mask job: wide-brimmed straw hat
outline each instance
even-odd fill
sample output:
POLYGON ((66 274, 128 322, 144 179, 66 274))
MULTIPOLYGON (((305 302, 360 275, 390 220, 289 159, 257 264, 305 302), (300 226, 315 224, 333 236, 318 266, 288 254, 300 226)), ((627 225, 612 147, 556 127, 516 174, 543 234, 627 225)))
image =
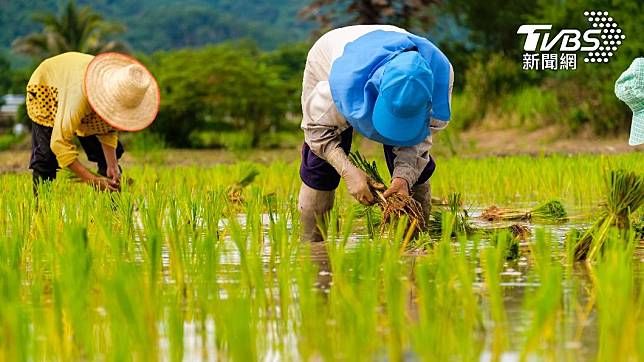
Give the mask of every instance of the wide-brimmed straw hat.
POLYGON ((128 131, 137 131, 148 127, 155 119, 159 109, 160 99, 159 87, 154 77, 142 64, 135 59, 125 54, 111 52, 97 55, 90 63, 86 71, 84 84, 86 96, 91 107, 106 123, 119 130, 128 131))
POLYGON ((627 104, 633 112, 633 116, 629 141, 629 145, 635 146, 644 143, 644 58, 639 58, 635 59, 627 70, 620 76, 615 85, 615 92, 618 98, 627 104))

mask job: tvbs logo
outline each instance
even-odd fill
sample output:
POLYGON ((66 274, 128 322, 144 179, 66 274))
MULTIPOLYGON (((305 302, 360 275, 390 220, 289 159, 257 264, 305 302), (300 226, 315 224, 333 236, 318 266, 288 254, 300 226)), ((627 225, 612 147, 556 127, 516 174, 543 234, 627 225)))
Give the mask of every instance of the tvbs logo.
POLYGON ((591 28, 582 31, 575 29, 564 29, 553 35, 551 32, 553 24, 537 24, 521 25, 517 31, 517 34, 525 35, 523 62, 523 69, 530 69, 541 70, 576 69, 577 61, 576 57, 578 52, 584 53, 584 63, 607 63, 619 48, 625 36, 615 20, 605 11, 584 11, 591 28))

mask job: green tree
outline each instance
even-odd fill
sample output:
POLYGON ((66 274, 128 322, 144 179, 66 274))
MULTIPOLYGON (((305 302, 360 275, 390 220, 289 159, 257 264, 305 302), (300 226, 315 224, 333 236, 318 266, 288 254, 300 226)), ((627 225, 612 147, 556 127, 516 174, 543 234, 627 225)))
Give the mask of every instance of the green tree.
MULTIPOLYGON (((10 90, 12 82, 12 76, 10 64, 4 55, 4 54, 0 53, 0 97, 10 90)), ((0 98, 0 107, 3 102, 3 98, 0 98)))
POLYGON ((281 46, 276 50, 269 52, 263 54, 262 61, 274 68, 280 78, 284 83, 285 89, 289 96, 286 107, 287 111, 293 114, 301 113, 301 105, 300 101, 302 89, 303 73, 310 44, 306 43, 296 43, 292 44, 286 44, 281 46))
POLYGON ((197 49, 185 49, 177 51, 156 53, 151 60, 151 67, 159 82, 162 94, 161 108, 158 120, 152 125, 152 130, 163 135, 169 144, 182 147, 190 146, 190 134, 196 130, 209 128, 226 127, 251 133, 253 147, 259 145, 261 136, 279 126, 279 122, 286 117, 292 95, 288 82, 281 73, 282 69, 264 59, 256 46, 248 43, 231 43, 197 49))
POLYGON ((517 29, 528 18, 537 11, 537 0, 524 1, 502 0, 490 0, 486 1, 474 0, 451 0, 446 3, 446 9, 453 17, 459 25, 464 26, 469 32, 469 40, 477 49, 489 52, 501 52, 509 55, 518 54, 521 50, 519 45, 520 39, 516 33, 517 29))
POLYGON ((303 18, 317 21, 322 29, 347 25, 366 24, 388 24, 397 25, 408 29, 419 28, 426 28, 434 23, 435 19, 431 10, 431 5, 441 4, 441 0, 313 0, 299 13, 303 18))
POLYGON ((50 12, 41 12, 34 15, 33 20, 44 25, 42 32, 35 32, 25 36, 17 38, 13 43, 13 47, 16 52, 30 56, 36 59, 42 59, 70 51, 75 51, 92 54, 96 54, 102 52, 118 50, 122 51, 126 49, 126 45, 122 42, 117 40, 108 40, 110 36, 125 32, 124 25, 106 20, 89 6, 78 7, 74 0, 70 0, 58 15, 50 12))
POLYGON ((644 43, 638 38, 642 31, 642 13, 644 13, 644 3, 640 0, 571 0, 561 3, 556 0, 538 0, 538 5, 529 20, 534 23, 551 23, 556 31, 566 28, 588 29, 590 25, 583 13, 589 10, 609 11, 609 16, 615 20, 626 37, 608 63, 583 63, 584 53, 577 53, 578 67, 577 71, 561 73, 557 89, 560 101, 569 106, 568 118, 578 123, 588 123, 597 134, 624 132, 629 129, 632 116, 630 109, 614 95, 614 84, 623 71, 627 69, 633 59, 644 55, 644 43))

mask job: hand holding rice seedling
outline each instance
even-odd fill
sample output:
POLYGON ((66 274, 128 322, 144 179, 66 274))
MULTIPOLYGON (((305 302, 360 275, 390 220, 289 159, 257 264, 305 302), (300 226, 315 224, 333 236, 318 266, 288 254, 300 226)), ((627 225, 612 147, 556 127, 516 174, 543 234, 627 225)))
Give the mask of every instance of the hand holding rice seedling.
MULTIPOLYGON (((88 178, 84 179, 68 169, 63 169, 67 177, 74 182, 79 183, 86 183, 91 186, 100 191, 121 192, 121 182, 116 182, 97 173, 87 170, 90 175, 88 178)), ((126 183, 130 183, 132 179, 126 179, 126 183)))
POLYGON ((411 224, 415 223, 420 230, 424 230, 426 226, 421 206, 417 201, 407 194, 395 193, 385 197, 383 193, 387 188, 384 186, 384 182, 378 171, 375 161, 371 162, 368 161, 357 151, 350 153, 350 158, 354 165, 366 173, 368 177, 372 180, 369 184, 370 188, 376 199, 376 202, 383 211, 382 217, 383 225, 390 222, 394 219, 398 219, 404 215, 408 217, 411 224))

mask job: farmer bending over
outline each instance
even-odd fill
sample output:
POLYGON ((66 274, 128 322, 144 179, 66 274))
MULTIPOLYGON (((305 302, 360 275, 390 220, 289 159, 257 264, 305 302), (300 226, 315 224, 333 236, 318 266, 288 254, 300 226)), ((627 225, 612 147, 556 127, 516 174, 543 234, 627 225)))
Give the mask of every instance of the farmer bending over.
POLYGON ((429 154, 433 133, 446 127, 450 118, 450 102, 453 79, 453 70, 446 56, 431 42, 397 27, 385 25, 361 25, 341 28, 328 32, 317 41, 309 52, 304 73, 302 98, 304 142, 300 172, 302 183, 299 196, 299 207, 304 241, 322 241, 322 234, 316 225, 333 206, 335 190, 343 178, 351 195, 362 204, 369 205, 375 201, 370 189, 368 176, 352 164, 348 158, 354 129, 369 139, 383 144, 385 160, 393 180, 384 197, 395 193, 410 195, 421 204, 425 218, 429 216, 431 198, 429 180, 436 166, 429 154))
POLYGON ((67 167, 83 181, 103 190, 115 191, 120 189, 121 170, 118 161, 124 150, 118 139, 117 131, 138 131, 150 125, 156 117, 159 105, 159 89, 155 79, 146 68, 133 58, 119 53, 106 53, 95 56, 73 52, 69 52, 47 59, 41 63, 32 75, 27 86, 27 112, 32 121, 32 153, 29 168, 33 170, 34 191, 39 181, 56 179, 57 169, 67 167), (72 139, 76 135, 89 160, 98 164, 98 177, 87 170, 77 159, 78 153, 72 139))

